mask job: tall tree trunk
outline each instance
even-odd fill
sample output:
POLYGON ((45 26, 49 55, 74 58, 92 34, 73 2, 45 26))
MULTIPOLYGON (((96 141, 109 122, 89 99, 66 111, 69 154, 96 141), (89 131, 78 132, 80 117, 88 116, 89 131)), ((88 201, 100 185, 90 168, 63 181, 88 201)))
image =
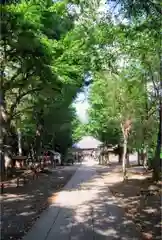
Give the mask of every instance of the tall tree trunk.
POLYGON ((146 145, 145 147, 144 145, 143 153, 142 157, 143 157, 142 161, 143 159, 143 166, 146 168, 148 164, 148 153, 146 145))
POLYGON ((36 133, 35 146, 36 144, 36 161, 40 160, 38 159, 41 154, 41 141, 42 127, 41 125, 38 125, 36 133))
MULTIPOLYGON (((160 169, 162 166, 162 86, 161 87, 161 97, 160 112, 160 120, 159 127, 160 137, 159 135, 160 141, 160 169)), ((161 86, 162 84, 162 83, 161 81, 161 86)))
POLYGON ((0 170, 1 178, 4 178, 5 174, 5 159, 7 155, 7 153, 5 145, 6 142, 8 137, 8 116, 7 116, 5 100, 4 92, 0 88, 0 170))
POLYGON ((123 151, 122 162, 123 176, 123 180, 126 180, 127 178, 127 172, 126 165, 127 161, 126 156, 127 158, 126 154, 127 156, 127 145, 129 133, 131 129, 132 121, 129 119, 128 119, 122 124, 121 122, 121 127, 123 135, 123 151))
POLYGON ((141 155, 141 151, 138 150, 137 154, 139 155, 137 157, 138 159, 137 158, 138 166, 141 166, 141 162, 142 156, 141 155))
POLYGON ((154 181, 158 181, 160 179, 161 163, 162 160, 160 154, 162 150, 162 101, 160 101, 159 118, 159 127, 157 139, 157 143, 156 147, 155 156, 153 162, 153 179, 154 181))
MULTIPOLYGON (((160 112, 159 110, 160 118, 159 128, 160 130, 160 138, 159 136, 160 140, 160 169, 162 166, 162 58, 161 58, 160 59, 160 105, 159 103, 160 107, 160 112)), ((161 57, 161 54, 160 56, 161 57)))
POLYGON ((125 180, 127 176, 126 161, 127 146, 127 140, 126 136, 124 136, 123 149, 122 163, 123 175, 123 180, 125 180))
POLYGON ((160 65, 160 88, 158 92, 159 100, 159 126, 158 130, 157 143, 156 147, 155 156, 153 162, 153 179, 154 181, 158 181, 160 178, 161 167, 162 159, 162 63, 161 52, 159 53, 160 65))
POLYGON ((122 164, 123 150, 123 146, 118 145, 117 154, 118 152, 118 163, 121 164, 122 164))
POLYGON ((17 129, 18 143, 18 152, 19 156, 22 156, 22 137, 21 130, 19 129, 17 129))
POLYGON ((111 164, 110 163, 110 154, 108 150, 107 151, 107 165, 111 164))
POLYGON ((120 152, 118 156, 119 156, 118 161, 120 163, 122 163, 123 154, 120 152))
POLYGON ((101 157, 101 152, 100 150, 99 159, 99 165, 101 165, 102 160, 101 159, 102 155, 101 157))
POLYGON ((4 110, 4 98, 2 90, 0 90, 0 170, 1 178, 3 178, 5 173, 4 155, 4 135, 3 131, 4 131, 3 129, 4 125, 4 121, 3 117, 4 118, 3 114, 4 110))
POLYGON ((129 155, 129 153, 127 149, 126 156, 126 166, 129 167, 130 166, 129 155))
POLYGON ((65 161, 66 153, 63 151, 61 154, 61 166, 63 166, 65 161))
POLYGON ((30 147, 30 151, 29 149, 30 157, 33 164, 35 160, 35 156, 33 144, 31 142, 30 147))

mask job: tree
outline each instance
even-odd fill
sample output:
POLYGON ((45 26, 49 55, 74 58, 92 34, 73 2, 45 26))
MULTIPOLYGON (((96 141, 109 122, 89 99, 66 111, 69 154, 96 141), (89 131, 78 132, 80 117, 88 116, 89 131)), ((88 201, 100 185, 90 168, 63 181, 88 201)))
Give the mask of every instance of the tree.
MULTIPOLYGON (((98 119, 95 114, 95 119, 101 121, 97 124, 100 125, 102 129, 106 127, 112 130, 112 126, 115 126, 114 132, 118 133, 116 143, 120 142, 122 137, 124 153, 123 154, 123 167, 124 179, 126 176, 126 160, 127 144, 129 135, 134 121, 139 115, 139 109, 141 109, 143 103, 141 90, 139 88, 139 83, 128 77, 129 72, 129 66, 128 69, 124 69, 117 77, 117 75, 105 73, 103 72, 97 75, 97 79, 93 83, 90 95, 90 102, 96 115, 98 111, 98 119)), ((92 117, 91 113, 89 117, 92 117)), ((111 141, 111 138, 108 140, 111 141)), ((109 138, 109 136, 106 137, 109 138)))
POLYGON ((1 139, 0 143, 2 156, 1 155, 2 172, 4 172, 4 160, 6 153, 4 147, 5 144, 10 144, 11 131, 11 127, 20 128, 25 132, 26 138, 30 143, 33 136, 37 146, 32 141, 32 145, 39 153, 45 133, 51 138, 54 138, 48 134, 50 130, 57 129, 57 124, 50 123, 50 119, 54 120, 57 114, 63 119, 59 120, 59 130, 64 124, 64 119, 69 111, 69 107, 84 84, 84 76, 92 66, 88 66, 92 55, 91 46, 93 43, 87 34, 88 32, 92 34, 90 22, 86 23, 87 17, 80 21, 79 18, 83 17, 71 9, 80 6, 80 2, 66 1, 27 1, 21 1, 7 1, 2 3, 1 36, 1 48, 2 52, 1 61, 1 90, 0 94, 1 112, 1 139), (34 118, 31 122, 27 121, 27 117, 34 118), (58 105, 63 110, 57 111, 58 105), (53 108, 56 112, 51 114, 53 108), (78 23, 74 24, 77 19, 78 23))
POLYGON ((136 1, 132 1, 122 0, 120 1, 123 10, 132 22, 136 21, 136 26, 133 30, 136 36, 140 36, 143 38, 137 40, 133 39, 135 48, 133 46, 133 51, 131 50, 133 54, 138 52, 138 57, 140 56, 142 62, 145 66, 146 71, 154 87, 154 91, 158 93, 156 95, 156 99, 158 102, 158 107, 159 123, 156 148, 155 155, 153 163, 153 179, 157 181, 160 177, 160 154, 162 147, 162 135, 161 137, 162 121, 161 123, 162 113, 161 94, 160 94, 162 87, 160 83, 161 82, 161 45, 160 34, 159 30, 160 28, 159 24, 161 23, 161 3, 159 0, 155 1, 142 1, 140 0, 136 1), (157 63, 155 65, 154 59, 157 63), (143 32, 140 30, 144 30, 143 32), (152 49, 151 44, 153 47, 152 49))
POLYGON ((51 46, 49 45, 47 37, 41 32, 41 12, 42 2, 33 4, 32 1, 28 3, 24 2, 2 6, 3 17, 1 20, 1 48, 2 52, 1 59, 1 115, 1 123, 2 127, 1 136, 2 169, 4 169, 3 152, 3 145, 9 143, 9 138, 11 122, 16 109, 24 97, 25 98, 29 97, 34 93, 42 91, 45 86, 49 88, 54 83, 52 87, 55 93, 56 92, 60 91, 61 86, 51 67, 52 60, 50 52, 51 46), (13 38, 10 38, 11 34, 13 38))
MULTIPOLYGON (((157 124, 157 109, 161 109, 160 98, 160 56, 159 52, 161 47, 159 30, 161 18, 160 14, 160 4, 158 0, 154 3, 147 1, 135 1, 137 2, 123 0, 116 3, 121 3, 123 12, 121 13, 119 8, 119 14, 123 15, 127 21, 126 24, 120 20, 114 25, 111 21, 107 22, 103 20, 96 28, 98 37, 98 44, 100 47, 100 59, 102 58, 101 68, 106 69, 107 72, 112 72, 118 75, 122 70, 124 61, 130 68, 132 64, 132 69, 127 76, 127 78, 133 78, 130 74, 132 70, 133 76, 139 83, 139 88, 143 89, 143 96, 146 96, 143 100, 143 107, 139 110, 138 119, 135 120, 136 124, 133 124, 133 129, 135 131, 134 127, 138 125, 137 129, 139 129, 139 125, 142 131, 141 144, 147 153, 149 147, 147 145, 151 146, 154 142, 150 143, 149 136, 153 131, 153 135, 157 134, 156 128, 157 124), (112 51, 113 55, 113 61, 108 62, 108 57, 112 51), (152 131, 149 126, 150 120, 155 127, 152 131), (104 54, 102 51, 104 48, 104 54), (142 125, 138 123, 142 122, 142 125), (150 12, 153 13, 151 16, 150 12)), ((155 175, 157 175, 156 179, 159 179, 160 147, 160 140, 157 140, 156 156, 153 162, 155 175)), ((100 111, 103 106, 98 106, 97 102, 94 111, 94 116, 97 117, 96 110, 100 111)), ((101 124, 106 115, 102 114, 102 118, 100 115, 100 124, 101 124)), ((159 114, 159 133, 161 128, 160 111, 159 114)), ((157 139, 161 139, 161 134, 158 133, 157 139)), ((104 129, 108 122, 100 127, 104 129)), ((102 93, 98 98, 104 94, 104 89, 102 93)))

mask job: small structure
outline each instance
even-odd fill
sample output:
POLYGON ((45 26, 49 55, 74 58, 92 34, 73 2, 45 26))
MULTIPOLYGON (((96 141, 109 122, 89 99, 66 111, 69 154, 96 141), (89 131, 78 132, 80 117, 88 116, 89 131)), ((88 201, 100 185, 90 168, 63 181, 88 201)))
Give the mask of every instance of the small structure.
POLYGON ((91 136, 86 136, 84 137, 79 141, 77 143, 73 144, 72 148, 75 149, 76 155, 78 155, 80 158, 80 155, 84 156, 89 155, 93 155, 95 158, 98 151, 99 147, 102 143, 102 142, 91 136))
POLYGON ((74 149, 75 148, 87 150, 92 149, 90 150, 97 149, 102 143, 102 142, 91 136, 86 136, 84 137, 78 142, 73 145, 74 149))

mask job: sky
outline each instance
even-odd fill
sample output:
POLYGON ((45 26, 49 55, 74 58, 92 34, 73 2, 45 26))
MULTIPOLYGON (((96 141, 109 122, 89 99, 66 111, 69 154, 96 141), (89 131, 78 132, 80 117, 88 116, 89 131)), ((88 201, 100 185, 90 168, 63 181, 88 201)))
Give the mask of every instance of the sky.
POLYGON ((81 122, 86 123, 88 122, 88 115, 87 111, 89 107, 89 104, 87 98, 88 93, 86 89, 84 92, 78 94, 78 95, 74 104, 74 105, 76 109, 77 114, 81 122))

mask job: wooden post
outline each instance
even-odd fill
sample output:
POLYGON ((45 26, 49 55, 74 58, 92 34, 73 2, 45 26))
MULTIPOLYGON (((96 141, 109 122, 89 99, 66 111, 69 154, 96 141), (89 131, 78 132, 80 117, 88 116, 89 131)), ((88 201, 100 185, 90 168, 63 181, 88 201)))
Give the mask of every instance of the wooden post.
POLYGON ((26 183, 26 179, 24 175, 23 177, 23 183, 25 186, 26 183))
POLYGON ((4 192, 4 183, 1 183, 1 194, 5 193, 4 192))
POLYGON ((35 178, 35 170, 33 170, 33 181, 35 178))
POLYGON ((22 142, 21 135, 21 131, 18 127, 17 131, 18 139, 18 150, 19 156, 22 156, 22 144, 21 140, 22 142))
POLYGON ((38 178, 38 173, 37 169, 35 169, 35 174, 37 180, 38 178))
POLYGON ((19 180, 20 180, 18 176, 17 181, 17 186, 15 187, 19 187, 19 180))
POLYGON ((56 168, 56 159, 54 159, 54 168, 56 168))

